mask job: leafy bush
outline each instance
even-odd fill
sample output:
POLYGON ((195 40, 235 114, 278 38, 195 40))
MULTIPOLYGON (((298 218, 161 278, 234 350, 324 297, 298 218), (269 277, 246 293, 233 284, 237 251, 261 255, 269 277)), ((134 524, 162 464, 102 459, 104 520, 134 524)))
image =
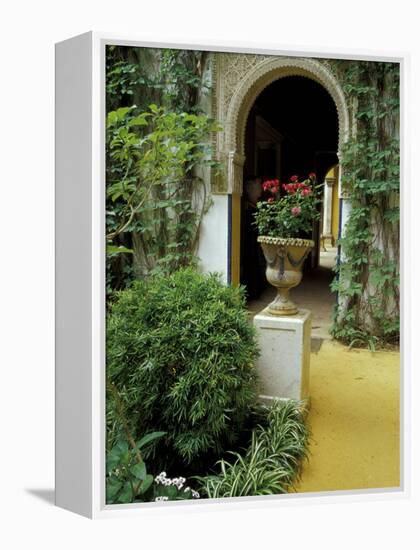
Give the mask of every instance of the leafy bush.
POLYGON ((302 408, 299 403, 292 401, 276 402, 268 412, 266 419, 266 425, 260 425, 253 432, 250 446, 243 455, 236 453, 232 453, 236 460, 231 463, 221 459, 220 463, 220 474, 199 478, 203 495, 212 498, 261 495, 286 493, 297 476, 301 462, 307 455, 308 431, 304 422, 302 408))
POLYGON ((211 202, 203 179, 198 176, 198 168, 219 166, 211 158, 210 140, 213 132, 219 129, 218 125, 205 115, 173 112, 151 103, 147 111, 141 111, 136 107, 122 107, 107 114, 107 222, 107 289, 109 296, 113 290, 126 287, 133 278, 144 278, 156 271, 168 273, 182 267, 195 265, 200 223, 211 202))
POLYGON ((136 502, 141 502, 196 499, 200 497, 199 493, 186 485, 186 479, 182 477, 169 479, 163 471, 155 478, 147 471, 145 462, 141 453, 150 444, 163 436, 165 432, 155 432, 146 435, 136 443, 119 440, 107 455, 107 466, 106 489, 107 504, 120 504, 136 502))
POLYGON ((106 50, 106 96, 107 118, 106 147, 106 230, 108 239, 107 270, 107 295, 111 300, 114 291, 129 287, 133 279, 147 277, 156 270, 168 273, 182 267, 195 265, 201 221, 211 201, 202 175, 219 165, 212 160, 211 144, 215 133, 221 129, 200 109, 201 99, 210 92, 211 80, 206 70, 208 52, 130 47, 108 46, 106 50))
POLYGON ((106 464, 107 469, 106 488, 106 498, 108 504, 117 503, 142 502, 147 500, 146 495, 154 481, 153 475, 148 473, 141 452, 143 448, 164 435, 164 432, 154 432, 145 436, 135 444, 130 447, 129 443, 124 440, 119 440, 110 451, 107 455, 106 464))
MULTIPOLYGON (((162 469, 168 468, 171 460, 191 464, 209 454, 218 456, 236 440, 252 405, 256 399, 256 373, 254 367, 257 351, 254 328, 249 324, 242 289, 224 286, 217 275, 202 275, 189 268, 166 277, 159 275, 145 281, 136 281, 131 288, 120 292, 109 314, 107 328, 107 383, 116 389, 129 424, 128 428, 135 438, 150 431, 162 430, 167 432, 160 449, 153 454, 155 460, 164 456, 166 460, 162 469)), ((115 397, 113 392, 107 392, 109 446, 128 426, 119 426, 118 417, 113 414, 115 397)))

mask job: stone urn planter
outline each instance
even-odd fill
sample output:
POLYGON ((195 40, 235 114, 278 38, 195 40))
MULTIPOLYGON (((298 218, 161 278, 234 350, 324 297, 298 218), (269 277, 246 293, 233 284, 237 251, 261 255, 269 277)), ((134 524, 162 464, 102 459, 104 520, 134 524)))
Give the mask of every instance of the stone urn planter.
POLYGON ((266 276, 269 283, 273 286, 277 288, 277 295, 274 301, 270 303, 267 309, 270 314, 275 315, 293 315, 298 313, 298 308, 289 297, 289 290, 299 284, 302 278, 302 268, 304 261, 313 247, 315 243, 311 240, 295 238, 281 238, 265 236, 259 236, 258 241, 262 247, 267 264, 266 271, 266 276))

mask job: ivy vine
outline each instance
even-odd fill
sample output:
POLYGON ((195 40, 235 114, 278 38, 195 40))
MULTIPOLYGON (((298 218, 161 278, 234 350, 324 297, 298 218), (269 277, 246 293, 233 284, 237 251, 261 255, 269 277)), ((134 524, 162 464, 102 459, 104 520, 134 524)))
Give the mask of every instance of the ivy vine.
POLYGON ((336 61, 331 64, 343 86, 352 123, 351 134, 341 151, 342 190, 350 204, 349 217, 339 242, 341 249, 341 260, 336 269, 337 275, 332 284, 332 290, 339 292, 332 330, 333 336, 352 345, 367 345, 371 348, 391 342, 395 343, 399 336, 399 81, 399 65, 394 63, 354 61, 336 61))
POLYGON ((145 278, 157 271, 169 272, 196 263, 196 251, 201 220, 210 203, 202 173, 206 166, 217 166, 211 161, 210 146, 213 132, 218 131, 217 125, 206 115, 200 111, 200 100, 210 89, 204 74, 207 52, 110 46, 107 50, 106 72, 107 142, 107 292, 109 297, 115 290, 127 287, 136 278, 145 278))

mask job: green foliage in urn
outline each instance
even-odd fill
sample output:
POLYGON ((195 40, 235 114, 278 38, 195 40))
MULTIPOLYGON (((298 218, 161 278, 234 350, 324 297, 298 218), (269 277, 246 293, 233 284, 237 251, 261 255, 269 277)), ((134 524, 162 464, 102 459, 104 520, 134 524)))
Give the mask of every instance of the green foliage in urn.
POLYGON ((319 219, 319 211, 318 206, 321 201, 319 197, 319 190, 315 183, 315 174, 311 173, 306 180, 299 182, 297 176, 292 176, 290 183, 281 185, 279 180, 268 180, 263 183, 263 190, 270 195, 268 199, 257 203, 257 211, 255 215, 255 223, 261 236, 267 236, 283 238, 298 237, 312 234, 313 224, 315 220, 319 219))
POLYGON ((301 463, 308 455, 308 445, 309 433, 304 421, 304 410, 301 404, 290 400, 285 402, 277 402, 270 409, 266 409, 261 416, 261 424, 253 431, 250 447, 243 453, 232 453, 234 461, 221 460, 219 463, 220 473, 200 478, 201 493, 210 498, 263 495, 286 493, 298 475, 301 463))
MULTIPOLYGON (((168 433, 159 443, 153 455, 155 462, 161 457, 169 457, 162 469, 168 468, 171 460, 183 464, 198 464, 201 457, 209 453, 217 456, 234 443, 251 406, 256 400, 256 375, 254 364, 257 354, 256 339, 244 308, 244 297, 241 289, 225 286, 216 275, 202 275, 191 269, 183 269, 166 277, 159 275, 144 281, 136 281, 131 288, 120 292, 110 311, 107 326, 107 378, 117 391, 134 439, 150 431, 163 430, 168 433)), ((113 414, 115 397, 112 391, 108 393, 108 447, 127 427, 118 422, 118 415, 113 414)))

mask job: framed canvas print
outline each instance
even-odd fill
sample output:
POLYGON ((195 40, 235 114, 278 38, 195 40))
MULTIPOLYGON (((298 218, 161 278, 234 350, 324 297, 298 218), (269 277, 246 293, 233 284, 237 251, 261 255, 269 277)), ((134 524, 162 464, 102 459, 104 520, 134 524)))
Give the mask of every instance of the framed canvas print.
POLYGON ((314 498, 356 495, 364 499, 377 492, 403 492, 400 339, 400 207, 401 95, 405 58, 233 46, 147 43, 89 32, 56 45, 56 351, 56 504, 91 518, 175 506, 197 506, 290 501, 291 496, 314 498))

